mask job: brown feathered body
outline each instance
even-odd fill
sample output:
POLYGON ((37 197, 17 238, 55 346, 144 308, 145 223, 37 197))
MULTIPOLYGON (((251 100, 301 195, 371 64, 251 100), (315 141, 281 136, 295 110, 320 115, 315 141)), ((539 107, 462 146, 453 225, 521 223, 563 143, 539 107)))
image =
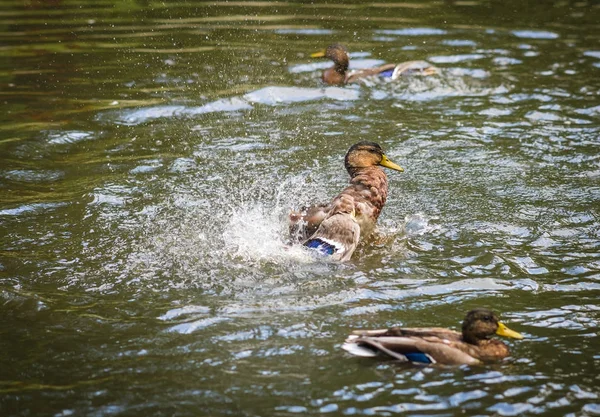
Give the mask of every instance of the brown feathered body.
POLYGON ((325 84, 332 85, 342 85, 356 82, 366 77, 384 75, 392 79, 396 79, 402 76, 413 75, 430 75, 439 73, 437 68, 425 61, 408 61, 397 64, 386 64, 378 67, 349 71, 349 55, 345 47, 339 44, 334 44, 327 47, 325 51, 312 54, 313 57, 327 57, 333 61, 334 65, 323 72, 322 79, 325 84))
POLYGON ((319 240, 334 248, 330 255, 337 254, 334 259, 340 256, 340 260, 347 260, 352 254, 359 240, 369 236, 374 230, 377 220, 386 201, 388 193, 388 182, 387 177, 381 166, 402 171, 401 167, 391 162, 384 154, 380 146, 371 142, 361 142, 352 146, 345 157, 345 166, 351 178, 350 184, 328 204, 322 204, 304 208, 300 211, 290 213, 290 231, 293 238, 303 241, 306 246, 313 247, 319 246, 314 240, 319 240))
POLYGON ((354 331, 343 346, 345 350, 358 356, 374 356, 379 352, 402 361, 413 361, 427 363, 436 363, 452 365, 469 364, 473 365, 503 359, 509 355, 509 349, 504 343, 496 339, 488 339, 494 334, 521 339, 522 335, 507 328, 504 324, 500 323, 496 315, 489 310, 481 308, 470 311, 464 321, 462 332, 441 328, 408 328, 394 327, 382 330, 354 331))
POLYGON ((365 332, 357 331, 353 333, 359 336, 356 340, 363 344, 371 346, 378 349, 382 346, 395 353, 405 354, 417 351, 431 356, 435 362, 449 365, 474 364, 502 359, 509 355, 508 347, 500 341, 495 339, 486 339, 480 340, 475 344, 466 343, 463 339, 461 333, 452 330, 440 328, 426 328, 412 329, 393 328, 385 330, 365 332))
POLYGON ((330 210, 317 229, 308 242, 313 242, 313 245, 308 244, 309 247, 324 249, 324 253, 331 256, 331 260, 344 262, 350 259, 359 241, 361 233, 361 228, 356 217, 355 202, 352 196, 347 194, 341 193, 332 201, 330 210))
POLYGON ((372 166, 356 170, 350 174, 351 176, 350 185, 344 189, 336 199, 343 196, 350 197, 354 204, 356 220, 360 227, 361 233, 365 238, 373 232, 378 218, 386 202, 388 194, 388 181, 387 176, 383 170, 378 166, 372 166))

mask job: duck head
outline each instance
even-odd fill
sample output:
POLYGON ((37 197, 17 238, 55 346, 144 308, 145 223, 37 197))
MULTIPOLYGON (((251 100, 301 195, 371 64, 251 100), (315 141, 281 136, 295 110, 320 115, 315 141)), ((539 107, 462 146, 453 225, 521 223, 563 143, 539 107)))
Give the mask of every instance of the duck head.
POLYGON ((334 62, 334 66, 324 71, 322 77, 324 82, 328 84, 344 84, 346 81, 346 76, 349 66, 349 56, 345 47, 339 44, 333 44, 328 46, 325 50, 311 54, 311 57, 316 58, 325 57, 330 59, 334 62))
POLYGON ((476 344, 481 340, 483 340, 495 334, 502 336, 518 339, 523 339, 523 336, 519 333, 510 329, 500 322, 496 314, 489 310, 484 308, 478 308, 468 312, 462 324, 462 333, 464 341, 471 344, 476 344))
POLYGON ((391 161, 384 153, 380 145, 373 142, 364 141, 355 144, 349 149, 345 157, 345 167, 352 177, 358 171, 365 168, 376 166, 381 166, 398 171, 402 172, 403 168, 391 161))

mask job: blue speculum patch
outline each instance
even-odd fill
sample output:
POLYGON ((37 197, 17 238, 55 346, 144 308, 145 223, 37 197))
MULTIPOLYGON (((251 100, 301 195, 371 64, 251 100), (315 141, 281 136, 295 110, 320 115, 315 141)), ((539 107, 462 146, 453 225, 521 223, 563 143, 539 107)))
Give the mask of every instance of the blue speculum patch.
POLYGON ((394 69, 388 69, 390 70, 386 70, 379 73, 378 75, 382 77, 391 77, 394 71, 394 69))
POLYGON ((305 245, 306 246, 310 248, 316 249, 323 254, 328 255, 333 255, 336 249, 335 246, 332 245, 319 239, 313 239, 311 240, 306 242, 305 245))
POLYGON ((410 353, 405 353, 404 356, 406 356, 411 362, 428 363, 426 364, 432 363, 431 359, 425 354, 420 352, 412 352, 410 353))

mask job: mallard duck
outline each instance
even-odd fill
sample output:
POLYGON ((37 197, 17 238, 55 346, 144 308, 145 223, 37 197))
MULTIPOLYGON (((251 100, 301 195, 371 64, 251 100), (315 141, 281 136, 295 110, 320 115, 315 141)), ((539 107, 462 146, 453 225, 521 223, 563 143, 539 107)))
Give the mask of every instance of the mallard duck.
POLYGON ((462 332, 441 328, 405 328, 395 327, 385 330, 354 331, 342 346, 343 349, 357 356, 371 357, 375 356, 380 352, 398 360, 430 364, 435 363, 454 365, 467 364, 472 365, 502 359, 509 355, 508 347, 501 341, 488 338, 494 334, 517 339, 524 338, 521 334, 507 328, 491 310, 484 308, 478 308, 468 312, 462 324, 462 332))
POLYGON ((332 44, 322 51, 317 52, 309 55, 314 58, 325 57, 330 59, 335 63, 332 67, 327 69, 323 72, 322 79, 324 83, 331 85, 339 85, 356 82, 362 78, 369 76, 375 76, 388 77, 394 80, 401 76, 415 74, 426 75, 430 75, 438 73, 438 69, 425 61, 409 61, 398 64, 386 64, 382 66, 368 69, 363 69, 349 72, 349 56, 345 47, 339 44, 332 44))
POLYGON ((365 141, 354 144, 348 151, 345 157, 345 167, 351 177, 350 184, 328 204, 322 204, 304 208, 299 212, 290 212, 290 233, 306 246, 332 256, 334 260, 346 261, 350 258, 360 239, 368 236, 373 232, 377 220, 386 201, 388 192, 388 184, 387 177, 381 167, 385 167, 399 171, 404 171, 401 167, 389 160, 379 144, 365 141))

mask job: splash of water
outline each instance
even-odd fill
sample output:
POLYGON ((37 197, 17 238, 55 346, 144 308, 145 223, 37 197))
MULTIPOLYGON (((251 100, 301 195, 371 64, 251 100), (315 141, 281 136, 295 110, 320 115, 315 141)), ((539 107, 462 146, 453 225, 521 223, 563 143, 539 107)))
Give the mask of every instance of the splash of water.
POLYGON ((299 245, 286 245, 287 222, 282 220, 281 208, 267 206, 262 203, 254 203, 249 205, 239 207, 232 213, 226 228, 223 232, 223 241, 228 252, 246 261, 273 262, 277 263, 304 262, 314 262, 314 258, 306 249, 299 245))

